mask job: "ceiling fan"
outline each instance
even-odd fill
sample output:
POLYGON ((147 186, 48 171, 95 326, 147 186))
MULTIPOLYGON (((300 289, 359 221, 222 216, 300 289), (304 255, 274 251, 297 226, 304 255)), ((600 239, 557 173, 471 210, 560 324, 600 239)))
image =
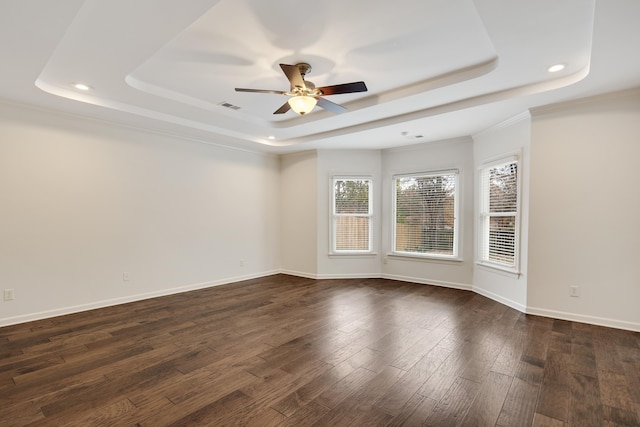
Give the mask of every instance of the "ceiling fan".
POLYGON ((307 114, 314 108, 316 104, 322 108, 337 114, 347 111, 345 107, 325 99, 323 96, 359 92, 367 92, 367 87, 363 81, 327 86, 316 88, 313 83, 304 79, 305 75, 309 73, 311 69, 310 65, 306 63, 299 63, 295 65, 279 64, 290 83, 290 91, 252 89, 244 88, 234 88, 238 92, 246 92, 280 94, 290 96, 289 100, 273 113, 276 114, 282 114, 292 109, 297 113, 301 115, 307 114))

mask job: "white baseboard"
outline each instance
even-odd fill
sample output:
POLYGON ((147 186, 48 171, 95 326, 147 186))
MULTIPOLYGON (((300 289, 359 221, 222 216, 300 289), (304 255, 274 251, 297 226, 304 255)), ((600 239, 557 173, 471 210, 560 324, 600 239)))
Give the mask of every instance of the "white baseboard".
POLYGON ((380 277, 382 278, 401 281, 417 283, 421 284, 438 286, 463 290, 472 290, 472 286, 468 284, 464 284, 460 283, 437 280, 428 279, 415 277, 405 276, 386 274, 381 274, 380 277))
POLYGON ((282 270, 281 273, 296 276, 320 280, 325 279, 374 279, 381 278, 400 281, 451 288, 463 290, 472 290, 472 285, 428 279, 415 277, 386 274, 359 273, 339 274, 315 274, 286 270, 282 270))
POLYGON ((318 280, 327 279, 346 279, 369 278, 380 278, 380 276, 375 274, 365 273, 341 274, 318 274, 288 270, 281 270, 280 273, 294 276, 312 279, 318 280))
POLYGON ((361 273, 363 274, 355 273, 348 274, 322 274, 318 275, 318 279, 361 279, 380 278, 380 276, 375 274, 371 274, 361 273))
POLYGON ((406 276, 386 274, 373 275, 369 274, 330 274, 312 275, 308 273, 304 273, 287 271, 280 271, 285 274, 316 279, 381 278, 451 288, 472 291, 519 311, 523 313, 596 325, 640 332, 640 324, 632 322, 623 321, 612 319, 556 311, 526 306, 522 304, 481 288, 466 284, 406 276))
POLYGON ((519 303, 486 290, 478 287, 473 287, 473 291, 481 295, 498 302, 521 312, 526 313, 527 307, 519 303))
POLYGON ((99 301, 95 302, 32 313, 12 317, 0 318, 0 327, 33 321, 86 311, 101 308, 153 298, 201 289, 262 277, 268 276, 280 273, 280 271, 269 271, 211 281, 193 284, 123 297, 99 301))
POLYGON ((278 273, 285 274, 300 277, 312 279, 319 279, 318 275, 313 273, 302 272, 291 270, 287 270, 283 269, 278 271, 280 272, 278 273))
POLYGON ((640 332, 640 323, 619 320, 594 316, 584 315, 573 313, 564 312, 533 307, 527 307, 525 313, 539 316, 584 323, 613 328, 622 329, 636 332, 640 332))
POLYGON ((534 307, 528 307, 483 289, 466 284, 414 277, 385 274, 372 275, 368 274, 325 274, 321 275, 288 270, 274 270, 269 271, 193 284, 140 294, 51 310, 0 319, 0 327, 33 321, 126 303, 201 289, 279 274, 285 274, 317 280, 321 279, 380 278, 472 291, 524 313, 546 317, 633 331, 640 332, 640 323, 619 320, 564 312, 534 307))

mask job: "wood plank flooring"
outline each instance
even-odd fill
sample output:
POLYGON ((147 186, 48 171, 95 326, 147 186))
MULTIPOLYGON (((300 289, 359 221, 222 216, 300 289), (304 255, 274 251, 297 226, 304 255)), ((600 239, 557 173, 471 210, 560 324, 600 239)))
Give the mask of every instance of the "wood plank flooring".
POLYGON ((504 426, 640 426, 640 333, 525 315, 472 292, 379 279, 314 280, 283 275, 274 276, 18 325, 0 328, 0 426, 13 426, 504 426))

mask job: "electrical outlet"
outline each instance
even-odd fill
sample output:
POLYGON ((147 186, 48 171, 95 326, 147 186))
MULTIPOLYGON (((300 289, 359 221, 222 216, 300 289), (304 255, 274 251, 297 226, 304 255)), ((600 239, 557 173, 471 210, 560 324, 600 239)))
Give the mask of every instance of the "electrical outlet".
POLYGON ((239 262, 240 267, 244 267, 245 263, 245 262, 242 258, 239 262))
POLYGON ((6 301, 14 300, 14 289, 4 289, 3 295, 3 299, 6 301))
POLYGON ((570 286, 569 289, 569 296, 572 297, 579 297, 579 286, 570 286))
POLYGON ((124 281, 128 281, 130 280, 130 276, 128 272, 123 272, 122 275, 122 280, 124 281))

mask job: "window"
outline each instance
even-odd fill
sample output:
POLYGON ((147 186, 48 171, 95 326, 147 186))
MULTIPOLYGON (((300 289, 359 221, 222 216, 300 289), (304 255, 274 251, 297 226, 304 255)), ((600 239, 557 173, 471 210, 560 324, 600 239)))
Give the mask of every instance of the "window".
POLYGON ((393 177, 395 186, 393 234, 393 253, 428 257, 449 258, 457 258, 458 254, 457 198, 458 188, 458 170, 453 170, 411 175, 399 175, 393 177))
POLYGON ((371 198, 372 180, 368 178, 333 178, 333 202, 332 253, 354 253, 371 252, 372 210, 371 198))
POLYGON ((481 216, 480 215, 479 258, 480 262, 500 268, 517 272, 518 266, 519 194, 518 165, 517 158, 509 158, 494 163, 484 167, 480 172, 481 216))

